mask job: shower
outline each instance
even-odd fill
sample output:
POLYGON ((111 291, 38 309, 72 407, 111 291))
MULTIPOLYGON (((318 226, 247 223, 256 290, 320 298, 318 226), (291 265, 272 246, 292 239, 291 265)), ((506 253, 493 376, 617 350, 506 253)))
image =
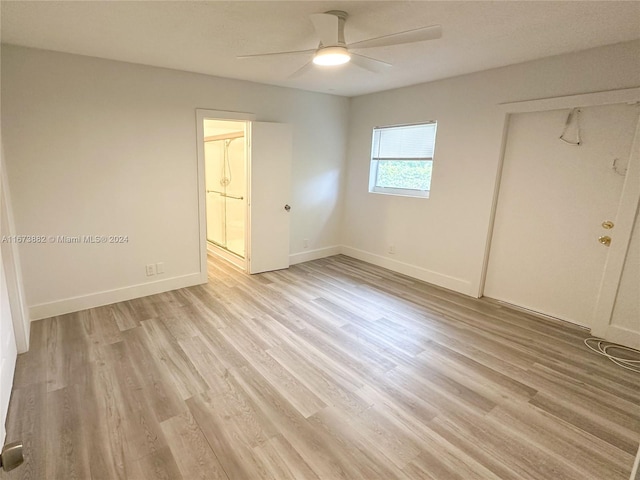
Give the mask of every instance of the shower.
POLYGON ((231 181, 232 175, 230 163, 229 158, 229 146, 234 139, 224 139, 224 150, 222 166, 223 168, 222 175, 220 181, 221 186, 226 187, 231 181))
POLYGON ((241 266, 245 257, 245 238, 247 205, 246 200, 246 159, 245 122, 214 120, 205 120, 205 166, 207 229, 207 240, 211 251, 241 266))

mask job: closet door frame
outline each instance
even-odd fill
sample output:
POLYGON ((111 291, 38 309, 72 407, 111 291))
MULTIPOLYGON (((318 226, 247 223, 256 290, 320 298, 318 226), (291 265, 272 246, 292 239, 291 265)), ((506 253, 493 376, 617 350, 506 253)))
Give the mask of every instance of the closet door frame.
MULTIPOLYGON (((626 257, 640 200, 640 121, 636 128, 628 169, 620 201, 620 207, 616 220, 616 241, 611 246, 606 263, 595 309, 594 323, 590 333, 614 342, 640 346, 640 332, 621 331, 610 324, 626 257)), ((499 166, 497 170, 491 217, 488 231, 479 292, 479 296, 483 295, 487 272, 501 179, 507 141, 509 120, 511 114, 615 104, 620 103, 640 103, 640 88, 623 89, 500 104, 504 115, 503 134, 499 166)))

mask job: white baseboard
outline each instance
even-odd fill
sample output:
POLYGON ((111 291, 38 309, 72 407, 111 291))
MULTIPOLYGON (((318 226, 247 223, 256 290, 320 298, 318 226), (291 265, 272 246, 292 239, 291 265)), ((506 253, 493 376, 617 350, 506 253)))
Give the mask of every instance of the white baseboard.
POLYGON ((476 297, 471 291, 471 282, 469 281, 449 276, 420 267, 354 248, 346 246, 341 246, 340 253, 393 271, 399 273, 442 287, 467 295, 476 297))
MULTIPOLYGON (((196 273, 188 275, 106 291, 35 305, 29 307, 29 319, 33 321, 123 301, 205 283, 207 282, 206 274, 196 273)), ((354 248, 342 245, 336 245, 292 254, 288 257, 292 265, 335 255, 342 254, 439 286, 467 295, 475 296, 471 292, 471 282, 442 274, 413 265, 354 248)))
POLYGON ((33 321, 83 310, 138 298, 205 283, 207 282, 206 274, 195 273, 187 275, 165 279, 158 281, 101 292, 35 305, 29 307, 29 319, 33 321))
POLYGON ((289 259, 290 265, 294 265, 300 263, 327 257, 335 255, 342 253, 342 246, 331 246, 293 254, 289 255, 289 259))

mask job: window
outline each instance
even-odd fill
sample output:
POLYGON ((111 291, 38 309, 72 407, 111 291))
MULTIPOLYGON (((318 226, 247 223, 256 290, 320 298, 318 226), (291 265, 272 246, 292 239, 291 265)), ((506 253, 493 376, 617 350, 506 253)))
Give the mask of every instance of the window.
POLYGON ((370 174, 369 192, 429 198, 432 167, 435 146, 436 128, 437 122, 429 122, 418 124, 378 127, 374 128, 373 135, 370 174))

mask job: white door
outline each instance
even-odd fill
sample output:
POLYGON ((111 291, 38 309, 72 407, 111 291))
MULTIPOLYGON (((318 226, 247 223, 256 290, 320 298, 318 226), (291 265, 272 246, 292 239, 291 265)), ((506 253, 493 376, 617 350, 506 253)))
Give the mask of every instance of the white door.
MULTIPOLYGON (((603 229, 602 222, 609 220, 615 222, 638 117, 638 108, 632 105, 620 104, 582 108, 579 117, 581 146, 571 146, 559 141, 569 110, 560 110, 515 114, 510 119, 492 241, 483 295, 584 326, 592 326, 599 289, 609 249, 598 241, 599 237, 608 235, 615 239, 614 230, 603 229)), ((576 132, 574 123, 568 132, 573 140, 576 132)))
POLYGON ((249 255, 249 274, 289 268, 289 234, 290 198, 290 185, 292 150, 292 131, 290 125, 274 123, 252 122, 250 140, 250 185, 249 206, 250 228, 249 255))
POLYGON ((7 286, 3 262, 0 266, 0 448, 3 446, 6 434, 5 427, 6 417, 10 398, 17 353, 9 301, 7 286))
MULTIPOLYGON (((4 443, 6 434, 5 425, 13 381, 14 372, 17 356, 17 350, 10 307, 9 297, 4 265, 6 260, 2 254, 2 249, 0 249, 0 450, 4 443)), ((0 156, 0 236, 10 234, 7 228, 8 214, 3 179, 3 163, 0 156)), ((12 246, 8 244, 2 244, 3 249, 12 246)))

